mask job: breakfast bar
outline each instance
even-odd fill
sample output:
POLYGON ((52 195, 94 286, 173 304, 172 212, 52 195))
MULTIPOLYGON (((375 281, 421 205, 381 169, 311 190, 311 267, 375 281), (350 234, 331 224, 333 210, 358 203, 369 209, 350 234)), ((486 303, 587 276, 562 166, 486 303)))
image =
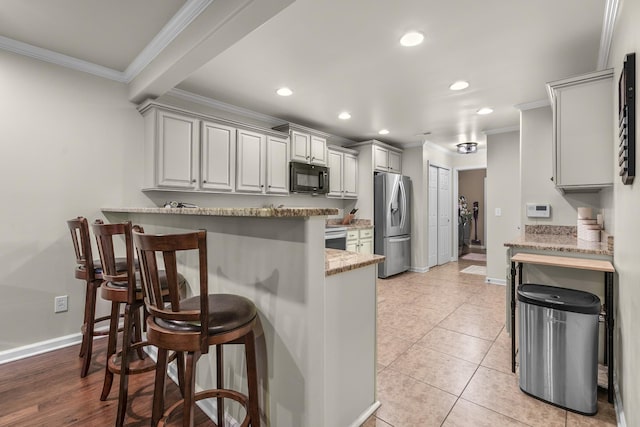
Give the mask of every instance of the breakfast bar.
MULTIPOLYGON (((380 406, 375 397, 376 266, 384 257, 324 249, 324 232, 327 215, 337 215, 337 209, 328 208, 103 208, 105 215, 110 222, 131 221, 144 227, 146 233, 171 234, 203 229, 207 230, 209 279, 210 292, 241 295, 253 301, 258 309, 262 334, 257 340, 260 410, 265 425, 282 427, 307 426, 358 426, 380 406)), ((225 364, 232 370, 224 378, 233 384, 246 384, 242 351, 225 351, 225 364)), ((192 267, 193 261, 187 258, 178 260, 189 283, 188 297, 198 293, 197 273, 192 267)), ((204 361, 198 365, 197 383, 205 388, 215 382, 215 365, 204 361)), ((230 405, 228 417, 242 420, 241 410, 230 405)), ((208 413, 215 413, 212 407, 207 407, 208 399, 201 408, 208 413)))

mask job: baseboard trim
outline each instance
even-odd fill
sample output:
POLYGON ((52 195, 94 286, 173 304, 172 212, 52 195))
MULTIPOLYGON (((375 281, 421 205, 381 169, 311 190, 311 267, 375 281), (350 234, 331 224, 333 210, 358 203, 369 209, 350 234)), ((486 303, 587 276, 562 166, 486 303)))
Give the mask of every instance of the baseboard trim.
POLYGON ((614 374, 614 406, 616 414, 617 422, 618 427, 627 427, 626 420, 624 414, 623 405, 617 380, 616 376, 614 374))
POLYGON ((0 352, 0 364, 3 364, 34 356, 70 346, 80 343, 82 340, 82 333, 76 333, 74 334, 68 335, 27 345, 0 352))
POLYGON ((349 427, 359 427, 363 425, 371 415, 373 415, 377 409, 382 405, 379 401, 375 401, 372 405, 363 412, 349 427))
POLYGON ((485 280, 486 283, 499 285, 506 286, 506 284, 507 284, 505 279, 500 279, 487 277, 485 280))

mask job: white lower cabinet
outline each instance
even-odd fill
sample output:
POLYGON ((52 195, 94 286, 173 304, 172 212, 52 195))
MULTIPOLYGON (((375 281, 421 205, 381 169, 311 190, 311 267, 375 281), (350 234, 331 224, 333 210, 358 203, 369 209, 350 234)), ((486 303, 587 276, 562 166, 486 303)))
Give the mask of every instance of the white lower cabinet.
POLYGON ((373 228, 367 228, 365 229, 358 229, 348 230, 347 234, 346 251, 356 252, 364 254, 373 254, 373 228))
POLYGON ((288 160, 288 140, 284 138, 279 138, 245 130, 238 130, 237 143, 236 191, 249 193, 282 194, 288 193, 288 176, 287 172, 288 160))

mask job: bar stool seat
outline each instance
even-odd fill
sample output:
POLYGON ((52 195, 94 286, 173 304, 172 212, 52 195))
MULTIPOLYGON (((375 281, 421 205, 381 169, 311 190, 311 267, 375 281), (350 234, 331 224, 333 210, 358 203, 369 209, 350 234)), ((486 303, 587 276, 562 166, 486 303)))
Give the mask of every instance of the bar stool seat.
POLYGON ((260 421, 255 338, 257 333, 258 318, 256 306, 247 298, 237 295, 208 293, 208 278, 206 236, 206 231, 174 235, 146 235, 139 229, 134 228, 133 237, 141 267, 146 308, 149 314, 147 321, 147 340, 158 348, 158 353, 151 425, 164 426, 182 409, 182 426, 194 426, 195 402, 202 399, 215 398, 217 403, 217 426, 225 425, 224 399, 231 399, 240 403, 247 413, 239 426, 260 427, 260 421), (223 347, 231 344, 243 344, 245 351, 248 393, 244 394, 224 387, 223 364, 223 347), (200 286, 198 296, 180 300, 177 290, 177 252, 196 251, 198 255, 200 286), (178 368, 178 374, 184 398, 165 409, 164 396, 168 351, 175 351, 186 355, 184 377, 178 368), (216 347, 216 388, 195 392, 196 363, 202 354, 207 354, 211 345, 216 347), (169 305, 161 299, 159 260, 163 262, 169 287, 169 305))

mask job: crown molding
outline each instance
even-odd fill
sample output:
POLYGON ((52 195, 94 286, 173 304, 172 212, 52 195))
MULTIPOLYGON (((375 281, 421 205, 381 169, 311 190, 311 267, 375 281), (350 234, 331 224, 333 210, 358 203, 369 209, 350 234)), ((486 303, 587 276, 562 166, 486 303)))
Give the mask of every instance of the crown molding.
POLYGON ((14 53, 51 63, 68 68, 92 74, 101 77, 120 82, 126 83, 124 73, 113 69, 56 52, 28 44, 2 36, 0 36, 0 48, 14 53))
POLYGON ((605 5, 602 29, 599 50, 597 66, 597 70, 602 70, 607 68, 609 56, 614 30, 619 4, 619 0, 607 0, 605 5))
POLYGON ((551 104, 549 100, 543 99, 542 100, 534 101, 526 103, 518 104, 514 106, 517 109, 521 111, 529 110, 538 108, 551 106, 551 104))
POLYGON ((169 91, 166 94, 180 99, 196 103, 208 107, 217 109, 249 118, 272 124, 274 126, 289 124, 289 122, 285 120, 264 114, 240 107, 207 97, 180 89, 174 88, 169 91))
POLYGON ((519 132, 520 128, 519 126, 513 126, 509 127, 500 128, 485 130, 483 133, 486 135, 492 135, 505 133, 514 132, 519 132))
POLYGON ((140 53, 129 65, 124 72, 125 80, 127 83, 132 80, 152 61, 196 18, 215 0, 188 0, 176 13, 140 53))
POLYGON ((215 0, 188 0, 132 62, 124 72, 70 56, 5 37, 0 35, 0 48, 15 53, 61 66, 123 83, 129 83, 201 13, 215 0))

